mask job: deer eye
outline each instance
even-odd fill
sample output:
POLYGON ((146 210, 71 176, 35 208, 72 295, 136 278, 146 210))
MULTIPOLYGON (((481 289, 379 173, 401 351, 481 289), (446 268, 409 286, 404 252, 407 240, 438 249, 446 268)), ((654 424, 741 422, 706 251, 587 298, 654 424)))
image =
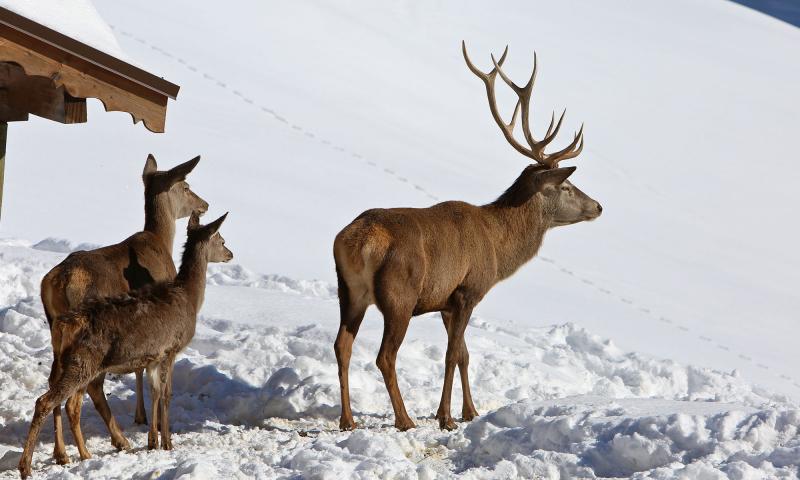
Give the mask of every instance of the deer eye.
POLYGON ((569 187, 565 186, 561 186, 561 190, 564 191, 569 191, 569 187))

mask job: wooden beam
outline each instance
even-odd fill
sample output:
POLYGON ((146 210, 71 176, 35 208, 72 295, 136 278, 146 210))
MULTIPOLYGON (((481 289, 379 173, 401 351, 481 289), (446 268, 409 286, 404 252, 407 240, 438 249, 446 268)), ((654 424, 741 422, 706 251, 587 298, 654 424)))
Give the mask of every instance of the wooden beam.
POLYGON ((0 220, 2 217, 2 209, 3 193, 4 177, 5 161, 5 157, 7 134, 7 122, 0 122, 0 220))
MULTIPOLYGON (((90 63, 110 73, 118 79, 124 79, 164 96, 175 99, 180 87, 168 81, 105 53, 0 6, 0 24, 13 30, 27 38, 26 43, 15 42, 28 47, 55 60, 69 65, 81 71, 87 71, 85 67, 86 63, 90 63)), ((13 40, 19 36, 11 37, 5 37, 13 40)))
POLYGON ((53 80, 44 76, 29 75, 17 64, 6 62, 0 62, 0 121, 10 122, 17 121, 26 121, 29 113, 51 120, 69 124, 76 123, 83 123, 87 121, 86 104, 86 99, 73 97, 66 92, 63 85, 57 87, 53 80))
POLYGON ((142 121, 148 130, 159 133, 164 131, 168 97, 126 79, 113 78, 112 74, 92 64, 80 65, 86 70, 80 70, 68 64, 66 59, 55 60, 9 39, 15 34, 0 24, 0 61, 10 62, 21 66, 29 76, 39 76, 51 79, 57 87, 63 87, 68 94, 76 98, 98 98, 103 104, 106 111, 121 111, 129 113, 135 123, 142 121), (118 85, 124 83, 124 88, 118 85))

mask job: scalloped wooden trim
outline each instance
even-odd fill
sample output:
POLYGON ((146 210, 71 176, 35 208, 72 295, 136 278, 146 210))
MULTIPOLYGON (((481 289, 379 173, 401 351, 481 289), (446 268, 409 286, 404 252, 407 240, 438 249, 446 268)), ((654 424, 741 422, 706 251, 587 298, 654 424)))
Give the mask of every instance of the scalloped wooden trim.
POLYGON ((57 86, 63 85, 65 89, 71 96, 81 98, 96 98, 102 103, 106 111, 118 111, 130 113, 134 124, 142 121, 147 129, 156 133, 164 133, 167 104, 167 96, 151 99, 142 97, 80 71, 68 65, 62 64, 36 52, 30 50, 4 38, 0 38, 0 61, 14 62, 21 66, 27 75, 37 75, 51 78, 57 86))

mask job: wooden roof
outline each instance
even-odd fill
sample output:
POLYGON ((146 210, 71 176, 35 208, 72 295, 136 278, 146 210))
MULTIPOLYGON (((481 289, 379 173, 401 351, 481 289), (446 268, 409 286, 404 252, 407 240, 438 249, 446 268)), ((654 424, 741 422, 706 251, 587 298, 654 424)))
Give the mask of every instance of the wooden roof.
POLYGON ((178 86, 150 73, 4 8, 0 7, 0 122, 26 120, 29 113, 65 123, 86 122, 85 98, 98 98, 107 111, 122 111, 130 113, 135 123, 142 121, 148 130, 163 133, 168 99, 175 99, 179 90, 178 86))

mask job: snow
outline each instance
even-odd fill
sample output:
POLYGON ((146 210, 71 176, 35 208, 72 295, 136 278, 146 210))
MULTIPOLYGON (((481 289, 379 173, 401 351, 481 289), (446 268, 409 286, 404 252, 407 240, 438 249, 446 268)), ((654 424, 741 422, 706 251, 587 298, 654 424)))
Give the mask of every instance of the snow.
POLYGON ((126 60, 126 56, 117 41, 112 30, 98 12, 91 0, 0 0, 0 6, 103 52, 120 59, 126 60))
MULTIPOLYGON (((206 300, 194 340, 176 363, 171 414, 176 450, 147 452, 145 427, 134 426, 133 376, 112 376, 105 385, 111 408, 135 448, 129 452, 113 452, 102 422, 87 401, 82 422, 94 458, 62 467, 52 463, 52 433, 46 428, 34 458, 35 478, 155 478, 446 478, 587 478, 610 477, 657 478, 795 478, 800 467, 800 410, 792 400, 750 385, 735 372, 726 373, 622 351, 615 344, 571 323, 541 328, 508 329, 503 323, 484 317, 472 317, 468 333, 474 401, 482 416, 454 432, 442 432, 433 416, 438 404, 443 376, 444 330, 437 316, 427 315, 414 321, 437 327, 411 330, 398 358, 398 377, 409 411, 419 427, 408 432, 396 432, 382 377, 373 362, 382 336, 378 313, 370 311, 356 343, 351 364, 351 390, 356 419, 361 428, 353 432, 338 432, 339 393, 333 344, 339 321, 336 297, 319 283, 271 277, 268 282, 238 265, 224 265, 209 271, 206 300)), ((16 464, 35 400, 44 390, 52 356, 38 289, 39 280, 65 253, 34 249, 28 242, 1 241, 0 331, 0 478, 16 478, 16 464)), ((453 405, 460 406, 460 390, 456 381, 453 405)), ((75 459, 76 451, 68 442, 68 451, 75 459)))
MULTIPOLYGON (((203 154, 189 181, 216 213, 231 211, 224 233, 240 264, 213 268, 197 337, 179 362, 174 413, 176 451, 113 453, 98 418, 87 405, 84 421, 94 459, 64 468, 49 464, 52 436, 46 431, 34 459, 41 476, 213 476, 338 478, 342 477, 485 478, 621 475, 642 478, 778 478, 798 475, 796 402, 800 399, 797 323, 800 252, 793 183, 800 171, 791 154, 800 122, 800 63, 794 61, 799 29, 727 1, 510 2, 494 8, 483 2, 262 2, 239 0, 222 9, 185 0, 125 2, 94 2, 128 53, 182 86, 180 101, 171 103, 166 135, 131 128, 129 115, 103 112, 96 102, 88 107, 104 121, 66 127, 35 118, 10 127, 0 239, 0 383, 0 466, 13 465, 35 396, 43 390, 50 354, 38 297, 38 279, 68 251, 117 242, 142 226, 141 165, 151 151, 165 167, 203 154), (521 171, 525 161, 507 145, 490 118, 481 83, 468 72, 459 53, 464 38, 477 65, 488 69, 490 53, 510 44, 508 70, 513 78, 526 78, 536 48, 539 60, 533 124, 540 135, 551 110, 568 107, 564 133, 586 123, 586 150, 576 161, 575 183, 604 206, 600 220, 550 231, 540 256, 486 296, 467 330, 475 401, 482 417, 454 433, 440 433, 432 417, 440 397, 445 337, 437 316, 414 319, 398 360, 400 387, 420 429, 400 434, 392 429, 388 397, 374 362, 383 321, 373 309, 368 312, 351 361, 351 383, 356 419, 368 428, 352 433, 337 433, 338 386, 331 342, 339 321, 331 250, 334 234, 367 207, 424 206, 449 198, 484 203, 499 195, 521 171), (603 465, 596 452, 615 459, 603 465)), ((135 446, 144 445, 144 430, 133 426, 132 378, 109 381, 110 404, 135 446)))
POLYGON ((331 250, 333 235, 367 207, 424 206, 449 198, 484 203, 502 193, 526 163, 503 139, 489 116, 481 84, 464 66, 459 41, 466 39, 475 63, 488 68, 488 54, 510 44, 509 74, 525 79, 536 48, 540 68, 534 106, 534 129, 541 134, 551 109, 569 108, 563 130, 568 133, 586 121, 586 150, 576 161, 575 183, 605 206, 601 220, 550 232, 539 258, 490 292, 475 313, 525 326, 544 326, 569 321, 615 341, 624 349, 723 370, 737 369, 748 380, 800 399, 800 378, 793 369, 800 361, 794 338, 800 268, 794 194, 782 181, 798 177, 799 164, 790 158, 798 122, 800 63, 785 61, 795 56, 800 29, 727 1, 618 2, 609 7, 592 2, 515 2, 491 9, 484 2, 394 3, 389 6, 360 1, 337 4, 240 1, 229 8, 199 7, 191 1, 122 3, 95 2, 128 53, 182 86, 180 101, 171 104, 166 135, 157 135, 131 127, 128 115, 95 111, 104 121, 66 127, 37 119, 10 127, 1 236, 32 239, 63 237, 74 243, 115 243, 142 225, 140 172, 147 153, 154 153, 162 165, 173 165, 202 153, 202 160, 189 182, 219 212, 232 211, 225 228, 242 264, 258 273, 335 282, 331 250))

